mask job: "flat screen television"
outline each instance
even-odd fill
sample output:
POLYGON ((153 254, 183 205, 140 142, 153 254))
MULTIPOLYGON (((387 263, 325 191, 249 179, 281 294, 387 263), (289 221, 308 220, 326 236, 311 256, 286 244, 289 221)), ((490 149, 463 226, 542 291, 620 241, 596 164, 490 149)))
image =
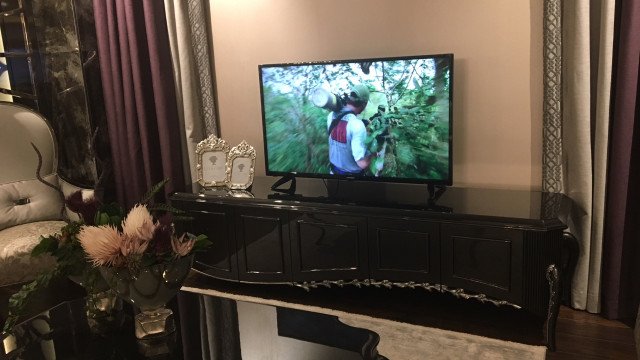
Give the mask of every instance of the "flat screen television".
POLYGON ((426 183, 436 185, 452 185, 452 110, 453 54, 431 55, 300 63, 266 64, 259 66, 266 174, 270 176, 282 176, 339 178, 393 182, 426 183))

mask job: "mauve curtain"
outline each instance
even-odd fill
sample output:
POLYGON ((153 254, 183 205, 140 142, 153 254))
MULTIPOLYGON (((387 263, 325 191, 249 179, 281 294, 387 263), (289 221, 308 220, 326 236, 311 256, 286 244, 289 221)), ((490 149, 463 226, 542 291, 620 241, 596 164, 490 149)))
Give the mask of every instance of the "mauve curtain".
POLYGON ((165 188, 165 195, 184 188, 179 121, 177 110, 175 89, 164 5, 162 1, 148 0, 93 0, 101 74, 113 161, 114 175, 118 201, 123 205, 129 207, 139 200, 152 185, 166 178, 171 180, 165 188))
POLYGON ((625 0, 618 3, 617 61, 614 76, 613 113, 612 121, 607 194, 608 195, 604 237, 602 311, 606 317, 621 319, 635 317, 640 301, 640 232, 640 101, 639 93, 640 55, 640 0, 625 0))

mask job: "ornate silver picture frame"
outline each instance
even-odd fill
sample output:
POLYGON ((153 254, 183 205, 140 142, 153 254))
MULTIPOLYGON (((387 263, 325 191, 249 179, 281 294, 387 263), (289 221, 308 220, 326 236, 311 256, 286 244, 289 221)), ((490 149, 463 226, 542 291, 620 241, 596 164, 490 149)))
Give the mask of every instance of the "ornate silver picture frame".
POLYGON ((227 160, 227 173, 229 174, 227 183, 227 187, 232 190, 239 189, 246 189, 250 187, 253 181, 255 169, 255 165, 256 153, 255 149, 243 140, 242 142, 230 150, 227 160))
POLYGON ((252 198, 256 197, 250 192, 245 190, 229 190, 228 192, 228 196, 234 197, 245 198, 252 198))
POLYGON ((225 140, 219 138, 214 135, 210 135, 205 139, 196 145, 197 162, 197 181, 201 186, 206 188, 226 186, 230 175, 227 169, 227 161, 230 150, 229 146, 225 140))

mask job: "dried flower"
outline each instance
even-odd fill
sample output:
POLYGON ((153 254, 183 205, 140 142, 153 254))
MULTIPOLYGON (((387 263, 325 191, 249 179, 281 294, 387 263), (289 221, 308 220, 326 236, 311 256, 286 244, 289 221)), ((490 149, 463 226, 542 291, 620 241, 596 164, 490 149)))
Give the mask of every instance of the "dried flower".
POLYGON ((122 264, 124 260, 121 252, 122 236, 115 227, 109 226, 83 226, 77 236, 80 243, 87 256, 93 262, 94 266, 102 266, 107 265, 114 266, 118 266, 122 264))
POLYGON ((164 254, 171 251, 172 247, 171 243, 174 232, 172 224, 164 225, 160 224, 156 229, 152 242, 152 250, 155 254, 159 255, 164 254))
POLYGON ((68 209, 74 212, 78 213, 84 204, 82 193, 80 190, 79 190, 72 193, 67 197, 65 199, 65 203, 68 209))
MULTIPOLYGON (((53 255, 58 262, 55 271, 43 273, 30 283, 23 286, 9 301, 8 316, 5 323, 5 330, 10 329, 15 324, 29 297, 37 290, 49 284, 54 277, 84 273, 83 282, 92 288, 99 276, 95 268, 88 270, 86 265, 90 263, 95 267, 108 266, 127 270, 132 274, 138 274, 144 267, 170 263, 181 257, 189 255, 192 250, 202 248, 211 244, 205 236, 184 235, 176 239, 174 233, 173 219, 170 212, 179 210, 162 204, 154 206, 156 211, 164 209, 165 213, 155 221, 145 205, 136 205, 123 222, 124 210, 118 203, 103 204, 98 197, 84 198, 87 192, 76 191, 64 200, 67 208, 80 216, 83 221, 71 221, 63 227, 59 233, 41 237, 40 241, 31 252, 32 256, 47 254, 53 255)), ((149 201, 167 183, 167 179, 153 186, 142 202, 149 201)))
POLYGON ((65 203, 68 209, 78 214, 86 225, 94 225, 94 219, 97 212, 101 204, 94 196, 84 199, 82 192, 78 190, 69 195, 65 200, 65 203))
POLYGON ((182 257, 188 255, 191 251, 195 243, 196 238, 193 236, 189 236, 186 234, 181 235, 183 236, 177 237, 172 237, 171 245, 176 257, 182 257), (186 236, 186 241, 185 239, 186 236))
POLYGON ((135 237, 129 236, 125 234, 122 238, 121 248, 121 252, 124 257, 126 257, 138 255, 142 255, 146 250, 149 244, 149 241, 135 237))
POLYGON ((143 241, 147 241, 152 240, 156 226, 152 216, 145 205, 138 204, 132 208, 123 222, 122 225, 124 235, 134 238, 137 238, 143 241))

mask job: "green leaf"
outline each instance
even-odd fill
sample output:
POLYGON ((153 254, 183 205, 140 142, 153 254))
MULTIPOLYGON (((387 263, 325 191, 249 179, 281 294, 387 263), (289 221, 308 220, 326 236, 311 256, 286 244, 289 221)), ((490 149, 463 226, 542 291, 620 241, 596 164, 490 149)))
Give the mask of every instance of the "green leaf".
POLYGON ((179 216, 173 216, 173 217, 174 222, 191 221, 195 219, 191 216, 183 216, 177 215, 179 216))
POLYGON ((164 211, 169 212, 175 214, 185 214, 186 212, 180 209, 171 206, 167 204, 158 204, 148 208, 149 211, 164 211))
POLYGON ((39 256, 45 253, 53 254, 58 248, 58 241, 55 237, 52 236, 48 237, 41 237, 40 242, 32 249, 31 256, 39 256))
POLYGON ((108 222, 109 225, 118 226, 122 223, 122 217, 118 215, 112 215, 114 216, 110 216, 108 222))
POLYGON ((111 216, 118 216, 123 217, 125 213, 124 210, 119 204, 115 203, 111 203, 109 204, 105 204, 101 206, 100 211, 108 214, 111 216))
POLYGON ((196 237, 195 243, 194 241, 193 251, 201 251, 210 246, 214 243, 211 242, 206 235, 202 234, 201 234, 196 237))
POLYGON ((204 234, 201 234, 197 236, 195 242, 203 241, 208 240, 208 236, 204 234))
POLYGON ((107 225, 110 223, 110 219, 109 215, 105 212, 98 211, 95 216, 95 217, 94 221, 97 226, 106 225, 107 225))
POLYGON ((8 303, 8 315, 4 325, 3 331, 10 333, 20 317, 24 312, 29 300, 33 295, 37 291, 48 286, 52 279, 57 276, 61 275, 60 269, 57 267, 53 271, 47 272, 39 275, 31 282, 22 286, 21 289, 10 297, 8 303))
POLYGON ((415 157, 411 147, 409 145, 403 144, 399 144, 396 152, 397 160, 402 163, 407 165, 410 164, 414 164, 415 162, 415 157))
POLYGON ((170 180, 171 179, 167 178, 156 184, 144 195, 140 201, 140 204, 146 204, 150 201, 152 200, 152 199, 170 180))

